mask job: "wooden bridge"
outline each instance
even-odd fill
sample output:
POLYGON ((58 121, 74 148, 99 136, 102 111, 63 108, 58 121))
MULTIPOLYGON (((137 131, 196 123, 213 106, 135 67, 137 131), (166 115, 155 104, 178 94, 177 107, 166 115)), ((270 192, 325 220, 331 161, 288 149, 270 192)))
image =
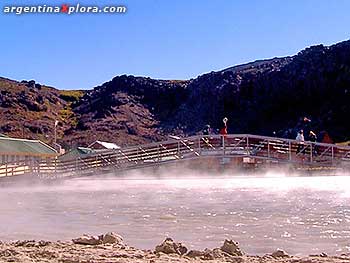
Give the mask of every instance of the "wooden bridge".
POLYGON ((218 135, 202 136, 204 135, 181 138, 173 138, 166 141, 158 142, 112 150, 102 150, 84 157, 79 157, 68 160, 61 160, 60 158, 50 159, 30 167, 22 164, 7 164, 5 170, 0 170, 0 176, 6 176, 24 174, 34 174, 46 178, 52 178, 89 175, 101 173, 113 173, 117 174, 129 169, 140 169, 148 167, 158 167, 163 165, 188 163, 208 168, 243 169, 259 170, 273 166, 279 167, 284 166, 298 170, 309 171, 313 170, 318 171, 322 170, 326 171, 337 169, 350 170, 350 147, 331 144, 306 142, 302 143, 294 140, 245 134, 237 134, 224 136, 218 135))

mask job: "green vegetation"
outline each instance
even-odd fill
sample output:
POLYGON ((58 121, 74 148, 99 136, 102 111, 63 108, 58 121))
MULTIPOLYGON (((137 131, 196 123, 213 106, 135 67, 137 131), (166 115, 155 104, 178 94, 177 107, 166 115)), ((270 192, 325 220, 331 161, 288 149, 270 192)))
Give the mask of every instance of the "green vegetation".
POLYGON ((58 112, 60 119, 65 123, 69 123, 72 127, 76 127, 77 123, 78 122, 76 117, 70 106, 68 106, 58 112))
POLYGON ((77 101, 84 95, 84 91, 78 90, 61 90, 63 91, 59 91, 59 97, 64 100, 68 102, 73 102, 77 101))

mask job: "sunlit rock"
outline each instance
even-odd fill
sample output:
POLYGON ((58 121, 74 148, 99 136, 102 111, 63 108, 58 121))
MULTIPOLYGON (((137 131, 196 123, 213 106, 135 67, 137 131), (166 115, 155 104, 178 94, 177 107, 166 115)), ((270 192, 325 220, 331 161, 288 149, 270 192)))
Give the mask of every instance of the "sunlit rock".
POLYGON ((276 251, 271 254, 271 256, 275 258, 282 257, 289 257, 289 256, 284 250, 278 249, 276 251))
POLYGON ((225 252, 231 255, 236 256, 242 256, 243 254, 239 247, 238 248, 238 243, 232 240, 230 240, 226 239, 220 249, 225 252))
POLYGON ((123 244, 123 238, 119 235, 113 232, 109 232, 104 235, 103 234, 103 238, 102 240, 103 244, 123 244))
POLYGON ((185 255, 188 257, 193 258, 200 257, 204 256, 205 253, 203 251, 195 250, 191 250, 185 255))
POLYGON ((155 251, 156 252, 161 252, 167 254, 174 254, 183 255, 187 252, 187 248, 181 243, 176 243, 170 238, 166 238, 161 244, 156 246, 155 251))
POLYGON ((82 236, 72 240, 74 244, 89 245, 95 245, 102 244, 102 239, 100 237, 96 236, 86 235, 84 235, 82 236))
POLYGON ((36 240, 19 240, 12 243, 12 244, 17 247, 34 247, 36 242, 34 241, 36 240))

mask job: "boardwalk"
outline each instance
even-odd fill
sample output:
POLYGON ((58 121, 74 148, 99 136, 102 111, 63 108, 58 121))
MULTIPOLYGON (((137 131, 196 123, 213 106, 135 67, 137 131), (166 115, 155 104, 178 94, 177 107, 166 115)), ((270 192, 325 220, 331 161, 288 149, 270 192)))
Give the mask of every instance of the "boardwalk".
MULTIPOLYGON (((22 166, 23 173, 35 173, 41 177, 51 178, 102 173, 113 173, 117 174, 129 169, 140 169, 184 162, 217 167, 223 166, 227 169, 253 169, 257 170, 267 167, 275 166, 279 167, 284 166, 295 169, 310 170, 350 169, 350 147, 331 144, 305 142, 301 144, 294 140, 245 134, 229 135, 224 137, 219 135, 207 136, 195 136, 164 141, 112 150, 105 150, 85 157, 62 161, 58 159, 41 163, 36 167, 27 170, 22 166)), ((0 174, 11 175, 18 167, 8 164, 6 170, 0 170, 0 174)))

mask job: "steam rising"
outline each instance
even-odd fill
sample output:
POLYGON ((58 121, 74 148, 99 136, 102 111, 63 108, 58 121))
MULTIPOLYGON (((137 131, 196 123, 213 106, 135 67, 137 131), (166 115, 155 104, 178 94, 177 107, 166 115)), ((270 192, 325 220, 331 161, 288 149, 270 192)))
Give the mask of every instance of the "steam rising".
POLYGON ((280 172, 269 172, 259 176, 229 172, 224 174, 196 172, 186 169, 180 171, 167 169, 155 172, 130 172, 126 175, 104 175, 75 179, 46 184, 12 186, 1 189, 0 193, 2 200, 0 219, 0 240, 23 239, 69 239, 83 233, 97 234, 110 231, 114 231, 123 235, 129 244, 143 248, 152 248, 166 236, 171 236, 186 243, 193 248, 215 247, 225 238, 232 238, 240 242, 243 249, 249 253, 267 253, 279 247, 285 248, 291 253, 325 252, 330 253, 348 252, 347 243, 350 233, 345 229, 350 229, 350 191, 348 187, 350 180, 349 175, 329 176, 302 176, 280 172))

